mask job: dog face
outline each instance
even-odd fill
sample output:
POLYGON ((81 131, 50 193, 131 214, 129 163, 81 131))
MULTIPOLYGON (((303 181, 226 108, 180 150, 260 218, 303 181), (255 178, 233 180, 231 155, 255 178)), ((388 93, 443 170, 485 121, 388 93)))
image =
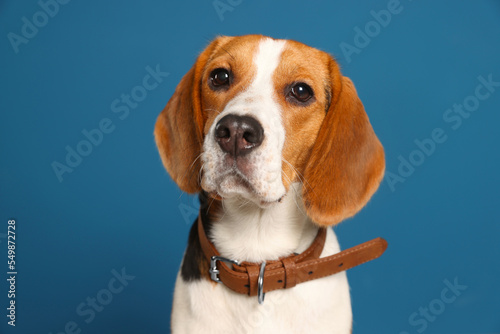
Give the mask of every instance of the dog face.
POLYGON ((302 196, 307 213, 313 221, 321 225, 331 225, 355 214, 369 199, 380 183, 385 166, 383 148, 375 135, 351 81, 342 76, 334 59, 326 53, 294 41, 272 39, 264 36, 250 35, 238 37, 220 37, 214 40, 198 58, 195 64, 180 82, 174 94, 158 118, 155 129, 155 138, 165 167, 182 190, 193 193, 202 189, 218 198, 244 197, 263 207, 276 203, 284 196, 293 182, 303 183, 302 196))

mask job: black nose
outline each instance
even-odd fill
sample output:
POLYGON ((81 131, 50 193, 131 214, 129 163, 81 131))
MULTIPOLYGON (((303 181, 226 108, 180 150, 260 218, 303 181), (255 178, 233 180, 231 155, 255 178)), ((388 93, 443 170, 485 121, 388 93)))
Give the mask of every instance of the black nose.
POLYGON ((215 128, 215 138, 222 150, 232 155, 233 157, 242 156, 248 153, 261 144, 264 137, 264 131, 260 123, 255 118, 248 116, 240 116, 232 114, 229 114, 220 119, 215 128))

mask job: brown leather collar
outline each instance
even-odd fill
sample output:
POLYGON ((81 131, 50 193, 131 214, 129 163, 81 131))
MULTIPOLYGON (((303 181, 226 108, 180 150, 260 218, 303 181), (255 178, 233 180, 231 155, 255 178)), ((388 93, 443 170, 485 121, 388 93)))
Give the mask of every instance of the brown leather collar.
MULTIPOLYGON (((331 275, 352 268, 381 256, 387 247, 387 241, 380 237, 327 257, 319 258, 324 246, 326 238, 326 228, 320 228, 316 237, 308 249, 300 254, 293 254, 276 261, 268 261, 265 265, 262 276, 263 280, 263 293, 279 289, 291 288, 300 283, 331 275)), ((232 260, 221 258, 219 253, 207 237, 199 215, 198 220, 198 231, 199 239, 204 254, 211 266, 212 279, 223 284, 233 291, 255 297, 258 293, 258 282, 262 264, 244 262, 237 264, 232 260), (227 262, 233 263, 232 269, 225 263, 227 262)))

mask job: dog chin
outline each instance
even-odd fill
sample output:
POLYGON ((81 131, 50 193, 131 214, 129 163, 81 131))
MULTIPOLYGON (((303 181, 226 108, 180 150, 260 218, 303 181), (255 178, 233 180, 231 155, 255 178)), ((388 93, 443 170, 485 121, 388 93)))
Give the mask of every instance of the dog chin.
POLYGON ((285 194, 284 192, 279 194, 276 196, 266 196, 257 191, 251 183, 237 174, 230 174, 223 177, 215 182, 217 184, 216 189, 212 190, 204 189, 207 191, 215 194, 223 199, 230 200, 241 200, 253 202, 258 206, 262 208, 267 208, 281 201, 285 194))

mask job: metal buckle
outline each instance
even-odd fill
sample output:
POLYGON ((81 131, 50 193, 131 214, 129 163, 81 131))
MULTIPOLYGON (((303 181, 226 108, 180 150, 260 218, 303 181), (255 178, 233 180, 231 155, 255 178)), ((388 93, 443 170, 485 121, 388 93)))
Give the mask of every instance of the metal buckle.
POLYGON ((228 259, 220 256, 212 256, 211 259, 210 267, 209 271, 212 280, 218 283, 221 283, 221 281, 219 277, 218 278, 219 271, 216 266, 217 262, 217 261, 221 261, 239 265, 240 263, 239 261, 235 260, 228 259))
POLYGON ((264 275, 266 263, 265 261, 261 264, 258 280, 258 300, 259 304, 263 304, 265 296, 265 293, 263 292, 264 276, 264 275))

